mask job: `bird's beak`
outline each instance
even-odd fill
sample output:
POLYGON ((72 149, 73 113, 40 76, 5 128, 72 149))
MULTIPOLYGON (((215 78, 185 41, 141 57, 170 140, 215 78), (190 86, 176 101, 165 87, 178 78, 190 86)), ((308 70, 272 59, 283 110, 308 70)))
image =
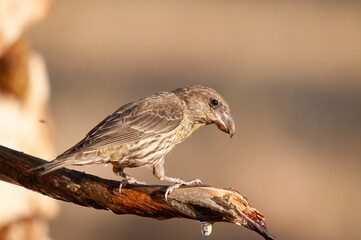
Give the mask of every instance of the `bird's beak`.
POLYGON ((227 133, 229 133, 230 137, 232 138, 235 132, 235 123, 231 114, 229 112, 228 114, 224 113, 214 113, 214 114, 211 120, 213 123, 217 124, 218 128, 223 131, 227 133))

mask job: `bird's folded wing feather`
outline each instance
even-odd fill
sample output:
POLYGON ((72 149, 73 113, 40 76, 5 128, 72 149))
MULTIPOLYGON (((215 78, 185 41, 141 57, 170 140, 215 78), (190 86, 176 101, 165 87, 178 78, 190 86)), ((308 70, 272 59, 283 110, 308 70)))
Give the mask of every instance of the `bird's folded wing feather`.
POLYGON ((172 93, 163 93, 125 105, 109 116, 100 123, 89 132, 86 137, 77 144, 59 156, 57 159, 66 158, 71 156, 80 152, 91 151, 104 147, 112 145, 118 145, 130 143, 137 141, 149 136, 171 131, 178 127, 183 118, 183 112, 181 103, 172 93))

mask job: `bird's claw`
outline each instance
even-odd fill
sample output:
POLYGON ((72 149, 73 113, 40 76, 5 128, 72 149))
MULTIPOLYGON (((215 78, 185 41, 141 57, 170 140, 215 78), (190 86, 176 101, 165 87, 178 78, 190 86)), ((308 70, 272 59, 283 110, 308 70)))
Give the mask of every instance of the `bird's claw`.
POLYGON ((175 184, 171 186, 168 187, 165 193, 165 200, 168 201, 168 195, 174 191, 174 190, 178 188, 183 184, 179 183, 176 183, 178 184, 175 184))
POLYGON ((189 180, 189 184, 185 184, 185 185, 189 185, 198 184, 198 185, 202 184, 202 181, 199 179, 195 179, 190 181, 189 180))
POLYGON ((119 188, 118 192, 119 190, 119 195, 121 195, 121 193, 122 187, 126 186, 128 184, 144 185, 146 185, 146 183, 141 181, 139 181, 133 178, 128 178, 130 179, 123 179, 120 184, 119 188))
POLYGON ((125 179, 127 180, 127 184, 144 185, 146 185, 146 183, 141 181, 139 181, 133 178, 131 179, 125 179))
POLYGON ((175 183, 175 184, 168 187, 165 193, 165 200, 168 201, 168 195, 174 191, 176 189, 183 185, 188 185, 186 186, 197 184, 202 184, 201 180, 199 179, 193 179, 195 180, 186 181, 182 180, 181 182, 175 183))

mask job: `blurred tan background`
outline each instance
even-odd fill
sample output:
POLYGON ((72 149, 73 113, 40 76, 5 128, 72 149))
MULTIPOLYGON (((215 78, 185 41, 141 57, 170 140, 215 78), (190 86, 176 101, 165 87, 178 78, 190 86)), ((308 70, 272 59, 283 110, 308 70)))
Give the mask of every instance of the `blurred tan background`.
MULTIPOLYGON (((231 140, 214 126, 204 127, 193 134, 191 138, 176 148, 166 157, 166 170, 169 175, 188 179, 199 178, 206 184, 235 188, 247 197, 251 204, 265 215, 268 229, 280 239, 361 239, 359 216, 361 212, 361 162, 361 5, 354 1, 218 1, 121 1, 117 0, 97 1, 77 1, 63 0, 54 2, 47 19, 30 30, 27 35, 30 45, 42 54, 47 64, 51 87, 51 110, 56 128, 56 153, 60 154, 79 140, 95 125, 123 104, 158 91, 170 90, 187 85, 200 84, 215 88, 229 101, 237 127, 236 136, 231 140)), ((160 221, 131 216, 118 216, 111 213, 63 203, 60 214, 50 225, 50 235, 56 239, 201 239, 200 223, 177 219, 160 221)), ((209 239, 262 239, 258 235, 244 228, 229 224, 217 223, 209 239)), ((104 177, 116 179, 110 167, 84 167, 78 169, 104 177)), ((160 184, 152 175, 150 169, 135 169, 128 172, 149 183, 160 184)))

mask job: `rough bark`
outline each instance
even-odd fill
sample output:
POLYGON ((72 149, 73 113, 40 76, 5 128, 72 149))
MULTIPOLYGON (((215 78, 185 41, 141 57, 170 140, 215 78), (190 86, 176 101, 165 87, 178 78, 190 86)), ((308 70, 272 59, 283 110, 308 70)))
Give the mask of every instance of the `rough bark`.
POLYGON ((26 171, 29 169, 39 165, 46 161, 2 146, 0 146, 0 180, 19 185, 50 197, 88 207, 92 207, 98 209, 109 210, 117 214, 132 214, 144 217, 149 217, 162 220, 175 217, 191 219, 212 224, 215 222, 229 222, 244 226, 260 234, 266 239, 276 239, 267 230, 264 221, 264 216, 254 208, 249 205, 245 197, 235 190, 203 185, 187 186, 182 187, 176 190, 168 196, 168 201, 165 201, 164 194, 168 186, 142 185, 128 185, 122 189, 122 194, 119 195, 118 190, 120 182, 112 180, 107 180, 82 172, 66 169, 61 169, 43 176, 39 176, 36 171, 32 172, 26 171))

